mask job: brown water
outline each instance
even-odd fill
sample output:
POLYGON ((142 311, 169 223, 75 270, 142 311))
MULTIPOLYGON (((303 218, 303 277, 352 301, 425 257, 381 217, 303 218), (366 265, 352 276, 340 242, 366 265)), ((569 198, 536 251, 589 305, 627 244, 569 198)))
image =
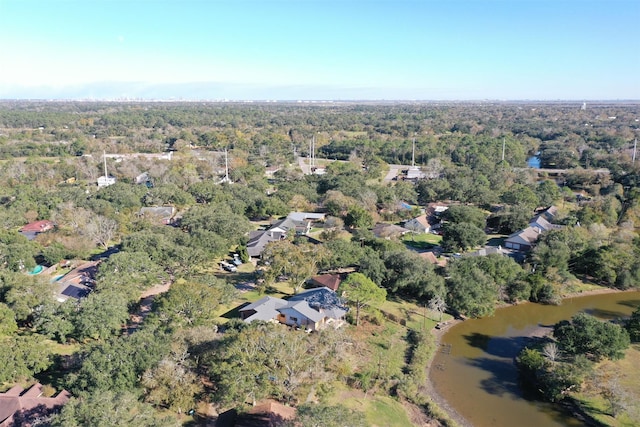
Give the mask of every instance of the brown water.
POLYGON ((443 336, 441 349, 434 358, 430 376, 436 390, 451 406, 475 427, 528 427, 581 426, 581 423, 549 404, 535 400, 520 388, 517 369, 514 364, 514 358, 530 339, 529 335, 534 331, 543 332, 540 328, 551 327, 561 320, 570 318, 577 313, 583 311, 604 319, 627 317, 640 305, 640 292, 622 292, 565 299, 561 306, 549 306, 534 304, 526 304, 498 309, 493 317, 469 320, 454 326, 443 336))

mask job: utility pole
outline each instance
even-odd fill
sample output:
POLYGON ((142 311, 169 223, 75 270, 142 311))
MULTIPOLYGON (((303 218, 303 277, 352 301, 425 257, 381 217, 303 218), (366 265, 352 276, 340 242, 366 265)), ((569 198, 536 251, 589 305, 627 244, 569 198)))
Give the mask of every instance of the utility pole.
POLYGON ((632 160, 632 164, 635 164, 636 155, 637 145, 637 138, 635 138, 634 142, 634 146, 632 160))
POLYGON ((503 139, 502 154, 502 160, 504 163, 505 157, 505 150, 506 144, 505 146, 506 142, 504 137, 503 139))
POLYGON ((227 149, 225 147, 225 182, 229 182, 228 157, 227 149))
POLYGON ((415 166, 415 136, 412 141, 412 168, 416 167, 415 166))

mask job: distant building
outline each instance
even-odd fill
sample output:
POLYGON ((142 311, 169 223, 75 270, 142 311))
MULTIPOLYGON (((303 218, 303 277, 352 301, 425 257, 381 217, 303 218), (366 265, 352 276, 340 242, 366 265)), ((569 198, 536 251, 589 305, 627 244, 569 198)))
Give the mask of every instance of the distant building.
POLYGON ((176 211, 175 207, 169 206, 164 206, 160 207, 145 207, 141 208, 139 212, 139 216, 157 220, 160 223, 164 225, 169 225, 173 223, 174 218, 176 211))
POLYGON ((116 178, 111 176, 100 176, 97 180, 97 184, 99 188, 106 187, 112 185, 116 183, 116 178))
POLYGON ((107 171, 107 164, 106 160, 107 156, 105 152, 103 152, 104 174, 104 175, 98 178, 97 183, 98 187, 100 188, 109 186, 115 184, 116 180, 116 178, 109 175, 107 171))

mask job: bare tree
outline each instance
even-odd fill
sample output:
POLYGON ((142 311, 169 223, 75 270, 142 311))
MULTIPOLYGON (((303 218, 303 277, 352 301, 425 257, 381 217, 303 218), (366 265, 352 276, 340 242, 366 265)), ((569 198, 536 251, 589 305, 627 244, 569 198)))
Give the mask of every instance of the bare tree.
POLYGON ((439 321, 442 321, 442 317, 447 307, 447 305, 442 296, 438 295, 435 296, 435 297, 430 300, 429 301, 428 305, 429 309, 435 311, 439 313, 439 321))
POLYGON ((116 221, 100 215, 97 215, 92 218, 89 221, 86 228, 86 234, 98 245, 106 249, 108 248, 110 242, 115 235, 117 230, 117 225, 116 221))
POLYGON ((556 343, 554 342, 550 342, 545 345, 542 352, 544 356, 548 358, 551 362, 555 362, 558 358, 560 355, 560 351, 556 343))
POLYGON ((607 402, 609 406, 610 414, 615 418, 631 406, 631 397, 625 388, 621 386, 618 376, 616 375, 607 380, 602 386, 600 393, 607 402))

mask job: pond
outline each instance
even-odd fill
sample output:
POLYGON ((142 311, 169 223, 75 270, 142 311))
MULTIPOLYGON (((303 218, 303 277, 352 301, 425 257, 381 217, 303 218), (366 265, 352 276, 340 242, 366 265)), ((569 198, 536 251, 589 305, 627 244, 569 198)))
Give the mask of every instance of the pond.
POLYGON ((529 168, 540 169, 541 167, 541 160, 539 156, 540 153, 535 154, 537 155, 528 158, 527 161, 527 165, 529 168))
POLYGON ((493 317, 468 320, 452 327, 442 338, 440 351, 435 356, 429 376, 437 392, 459 413, 475 427, 515 426, 524 427, 579 426, 584 425, 552 405, 539 401, 520 387, 517 369, 513 361, 522 348, 531 340, 530 335, 547 333, 554 324, 564 319, 568 319, 579 312, 586 312, 604 319, 627 317, 640 305, 640 292, 635 291, 594 295, 565 299, 561 306, 548 306, 529 303, 498 309, 493 317))

